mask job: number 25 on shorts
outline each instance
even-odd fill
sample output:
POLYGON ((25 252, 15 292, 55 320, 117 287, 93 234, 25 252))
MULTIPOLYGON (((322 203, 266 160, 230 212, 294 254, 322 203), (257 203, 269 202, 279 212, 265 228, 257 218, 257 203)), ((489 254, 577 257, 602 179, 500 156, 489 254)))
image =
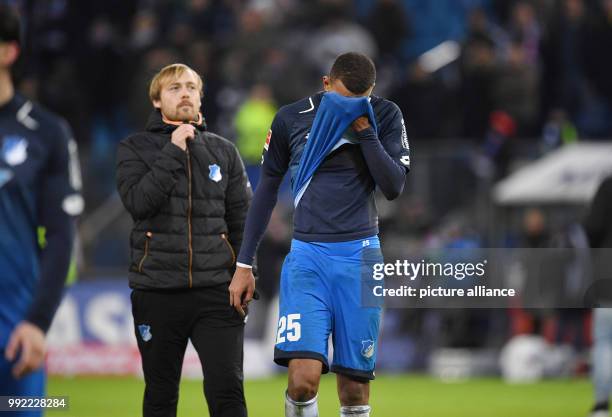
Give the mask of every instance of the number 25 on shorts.
POLYGON ((289 314, 289 315, 280 317, 278 327, 277 337, 276 340, 276 344, 284 343, 286 341, 293 342, 298 341, 301 337, 301 326, 299 322, 302 314, 289 314))

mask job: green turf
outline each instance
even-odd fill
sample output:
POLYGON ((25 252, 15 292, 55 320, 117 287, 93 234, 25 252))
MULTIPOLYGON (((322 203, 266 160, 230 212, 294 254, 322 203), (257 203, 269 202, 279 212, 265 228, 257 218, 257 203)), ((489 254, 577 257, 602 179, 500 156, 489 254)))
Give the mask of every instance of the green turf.
MULTIPOLYGON (((371 403, 374 417, 580 417, 585 416, 591 402, 591 388, 588 380, 569 380, 549 381, 527 385, 508 385, 497 379, 477 379, 464 382, 446 383, 425 376, 403 375, 399 376, 381 376, 372 384, 371 403)), ((46 415, 62 417, 136 417, 140 415, 143 385, 142 380, 129 378, 51 378, 48 385, 48 395, 69 395, 70 409, 65 412, 50 412, 46 415)), ((246 382, 246 394, 250 417, 283 417, 283 394, 286 381, 284 375, 276 378, 246 382)), ((181 386, 178 417, 208 416, 202 395, 201 384, 196 381, 184 381, 181 386)), ((321 417, 339 416, 335 388, 335 380, 333 376, 325 376, 321 383, 319 403, 321 417)))

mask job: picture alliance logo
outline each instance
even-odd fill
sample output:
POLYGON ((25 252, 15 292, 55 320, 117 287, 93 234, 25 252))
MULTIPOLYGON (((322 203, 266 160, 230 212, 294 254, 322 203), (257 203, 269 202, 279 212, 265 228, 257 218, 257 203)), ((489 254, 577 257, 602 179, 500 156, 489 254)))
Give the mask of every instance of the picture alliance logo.
POLYGON ((485 259, 479 262, 427 262, 424 260, 415 263, 407 260, 398 260, 393 263, 374 263, 372 277, 373 279, 379 281, 389 277, 399 277, 406 278, 413 281, 420 277, 426 278, 427 277, 453 278, 457 280, 462 280, 466 278, 481 278, 485 276, 488 261, 485 259))

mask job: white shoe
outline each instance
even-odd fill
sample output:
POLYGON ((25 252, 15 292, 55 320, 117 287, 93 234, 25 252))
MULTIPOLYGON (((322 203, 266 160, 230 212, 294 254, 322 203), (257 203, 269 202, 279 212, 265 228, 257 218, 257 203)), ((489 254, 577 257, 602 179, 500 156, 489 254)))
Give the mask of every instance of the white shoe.
POLYGON ((587 417, 610 417, 609 411, 605 410, 600 410, 596 411, 594 411, 587 417))

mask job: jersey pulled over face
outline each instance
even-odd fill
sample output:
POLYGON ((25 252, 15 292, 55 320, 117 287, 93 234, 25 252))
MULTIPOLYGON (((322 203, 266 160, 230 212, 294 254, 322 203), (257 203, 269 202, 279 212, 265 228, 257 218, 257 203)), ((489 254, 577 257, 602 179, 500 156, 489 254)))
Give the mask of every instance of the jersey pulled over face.
POLYGON ((170 121, 181 122, 190 122, 198 119, 201 103, 201 97, 198 85, 197 75, 192 70, 187 70, 174 80, 170 80, 162 86, 159 100, 154 102, 154 106, 160 109, 164 118, 170 121))
MULTIPOLYGON (((375 201, 375 183, 369 170, 358 142, 347 136, 347 142, 327 156, 312 178, 294 213, 294 238, 309 242, 332 242, 354 240, 378 234, 378 219, 375 201)), ((319 105, 324 93, 317 94, 281 108, 274 120, 264 148, 262 169, 267 175, 282 176, 289 170, 293 182, 319 105)), ((371 103, 375 114, 378 127, 378 138, 387 153, 400 165, 408 169, 410 164, 408 142, 401 112, 397 105, 383 98, 371 96, 371 103)), ((349 128, 345 135, 352 135, 349 128)))

